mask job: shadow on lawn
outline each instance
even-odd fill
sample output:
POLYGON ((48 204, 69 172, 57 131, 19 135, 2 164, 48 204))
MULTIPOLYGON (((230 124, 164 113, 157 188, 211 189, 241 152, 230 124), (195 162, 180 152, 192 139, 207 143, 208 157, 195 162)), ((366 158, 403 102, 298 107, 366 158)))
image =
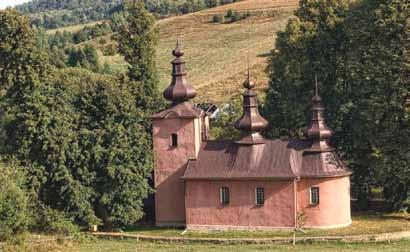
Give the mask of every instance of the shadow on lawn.
POLYGON ((367 212, 352 212, 352 217, 357 218, 355 219, 371 220, 375 220, 375 219, 383 221, 384 220, 388 221, 389 220, 408 221, 410 221, 410 215, 406 214, 403 213, 403 214, 398 213, 394 214, 388 214, 381 212, 365 211, 367 212))

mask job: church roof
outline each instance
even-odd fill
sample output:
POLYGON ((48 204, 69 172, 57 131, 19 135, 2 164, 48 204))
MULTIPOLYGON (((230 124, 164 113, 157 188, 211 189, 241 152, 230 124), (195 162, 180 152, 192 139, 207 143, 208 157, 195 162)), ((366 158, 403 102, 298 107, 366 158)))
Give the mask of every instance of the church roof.
POLYGON ((157 113, 152 116, 153 119, 160 119, 169 117, 188 118, 196 118, 201 117, 204 113, 204 111, 196 106, 190 102, 182 102, 184 103, 180 103, 172 105, 167 109, 164 110, 157 113))
POLYGON ((311 177, 315 178, 322 177, 330 177, 345 176, 351 174, 345 165, 339 158, 335 152, 304 152, 310 148, 312 144, 312 140, 270 140, 266 139, 265 144, 249 145, 244 145, 236 143, 232 141, 208 141, 203 143, 196 160, 190 160, 183 178, 186 179, 291 179, 299 177, 311 177))

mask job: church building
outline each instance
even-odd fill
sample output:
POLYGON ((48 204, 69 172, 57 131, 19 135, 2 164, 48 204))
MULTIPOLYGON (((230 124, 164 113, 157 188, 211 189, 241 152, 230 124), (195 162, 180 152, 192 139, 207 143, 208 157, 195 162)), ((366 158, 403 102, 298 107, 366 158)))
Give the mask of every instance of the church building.
POLYGON ((171 102, 168 108, 152 116, 153 126, 153 142, 155 167, 154 171, 156 226, 184 226, 188 229, 205 230, 218 230, 235 229, 250 230, 291 229, 300 227, 323 228, 345 227, 351 224, 350 197, 350 172, 334 150, 327 144, 333 132, 326 124, 324 118, 324 108, 317 89, 312 100, 311 119, 306 131, 306 138, 285 140, 264 138, 261 133, 268 123, 258 112, 257 95, 254 89, 254 84, 248 76, 243 85, 243 115, 234 125, 241 133, 240 139, 210 140, 208 134, 210 126, 208 114, 189 101, 196 96, 196 90, 187 82, 183 50, 178 45, 173 51, 175 58, 172 62, 172 83, 164 90, 164 97, 171 102))

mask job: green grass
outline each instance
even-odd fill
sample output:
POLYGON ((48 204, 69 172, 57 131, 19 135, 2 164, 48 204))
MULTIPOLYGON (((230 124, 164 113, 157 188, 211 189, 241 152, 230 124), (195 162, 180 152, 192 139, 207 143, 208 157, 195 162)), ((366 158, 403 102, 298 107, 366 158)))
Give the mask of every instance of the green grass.
POLYGON ((377 251, 402 252, 409 251, 410 245, 410 240, 402 241, 389 244, 388 243, 354 244, 330 243, 296 244, 295 246, 286 244, 258 245, 220 245, 198 244, 165 244, 151 243, 131 241, 119 241, 99 240, 101 241, 91 242, 73 246, 61 251, 68 252, 109 252, 113 251, 124 252, 132 251, 151 252, 181 252, 185 251, 206 252, 218 251, 219 252, 238 252, 261 251, 279 252, 286 251, 320 252, 337 251, 343 252, 352 251, 366 251, 379 252, 377 251))
POLYGON ((103 22, 104 21, 95 21, 93 22, 88 23, 84 24, 81 24, 70 26, 53 29, 47 30, 47 34, 55 34, 57 31, 62 32, 66 31, 69 32, 76 32, 82 30, 84 27, 89 26, 89 27, 94 26, 103 22))
MULTIPOLYGON (((344 228, 330 229, 305 229, 306 233, 298 232, 296 236, 339 236, 352 235, 373 234, 391 232, 406 231, 410 230, 410 214, 404 213, 380 214, 382 213, 357 213, 352 218, 352 225, 344 228)), ((185 237, 221 238, 257 238, 280 237, 289 237, 293 235, 293 231, 215 231, 203 232, 197 231, 189 231, 184 234, 185 237)), ((182 229, 172 228, 163 228, 142 226, 129 230, 125 231, 129 233, 145 235, 175 237, 181 236, 182 229)))

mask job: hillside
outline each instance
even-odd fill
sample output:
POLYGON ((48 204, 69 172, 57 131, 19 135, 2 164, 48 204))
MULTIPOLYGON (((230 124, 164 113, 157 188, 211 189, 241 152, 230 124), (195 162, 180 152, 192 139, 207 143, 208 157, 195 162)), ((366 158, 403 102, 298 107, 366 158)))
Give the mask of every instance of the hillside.
POLYGON ((33 23, 37 26, 49 29, 70 25, 85 23, 109 18, 111 14, 122 9, 121 4, 123 0, 34 0, 14 7, 21 12, 29 16, 33 23))
MULTIPOLYGON (((122 11, 123 7, 122 4, 124 0, 33 0, 29 2, 15 7, 21 12, 29 16, 35 26, 43 27, 47 29, 53 29, 73 25, 88 23, 110 18, 115 13, 122 11)), ((235 0, 148 0, 144 0, 149 11, 153 13, 158 17, 166 17, 176 15, 185 14, 214 7, 218 5, 222 5, 231 3, 235 0)))
MULTIPOLYGON (((157 51, 157 62, 162 88, 169 84, 171 67, 170 62, 172 58, 171 52, 175 45, 176 39, 180 40, 184 48, 188 71, 188 79, 197 89, 198 95, 196 99, 200 101, 225 102, 241 92, 241 84, 244 80, 247 66, 247 60, 248 54, 252 77, 256 82, 258 90, 264 90, 267 86, 267 76, 265 72, 267 64, 267 57, 274 46, 275 37, 276 33, 284 28, 296 7, 298 2, 294 0, 247 0, 182 16, 168 18, 158 21, 160 33, 160 39, 157 51), (250 12, 252 16, 234 23, 211 23, 213 15, 224 15, 230 9, 240 12, 250 12)), ((121 68, 125 68, 126 64, 119 55, 114 56, 102 57, 102 61, 121 68)), ((93 43, 98 47, 97 38, 93 43)))
MULTIPOLYGON (((162 88, 169 84, 171 67, 170 62, 172 58, 171 52, 178 38, 184 47, 188 71, 188 79, 198 90, 197 101, 209 101, 217 103, 228 101, 232 96, 241 93, 241 84, 244 80, 246 72, 248 57, 251 70, 252 78, 256 81, 258 90, 263 91, 267 86, 268 77, 265 71, 269 54, 274 47, 276 33, 283 29, 297 7, 298 1, 294 0, 246 0, 213 8, 198 12, 159 20, 157 24, 160 32, 160 38, 157 50, 157 65, 162 88), (229 18, 225 18, 225 22, 212 22, 214 16, 225 17, 230 9, 240 15, 247 14, 245 18, 235 22, 229 22, 229 18)), ((105 46, 112 43, 112 33, 77 45, 81 46, 91 44, 98 49, 101 64, 107 63, 114 71, 125 71, 128 66, 120 55, 104 56, 102 52, 105 46), (103 39, 104 44, 100 44, 103 39)), ((94 26, 96 22, 85 25, 77 25, 48 31, 49 34, 66 31, 71 32, 76 32, 87 26, 94 26)))

